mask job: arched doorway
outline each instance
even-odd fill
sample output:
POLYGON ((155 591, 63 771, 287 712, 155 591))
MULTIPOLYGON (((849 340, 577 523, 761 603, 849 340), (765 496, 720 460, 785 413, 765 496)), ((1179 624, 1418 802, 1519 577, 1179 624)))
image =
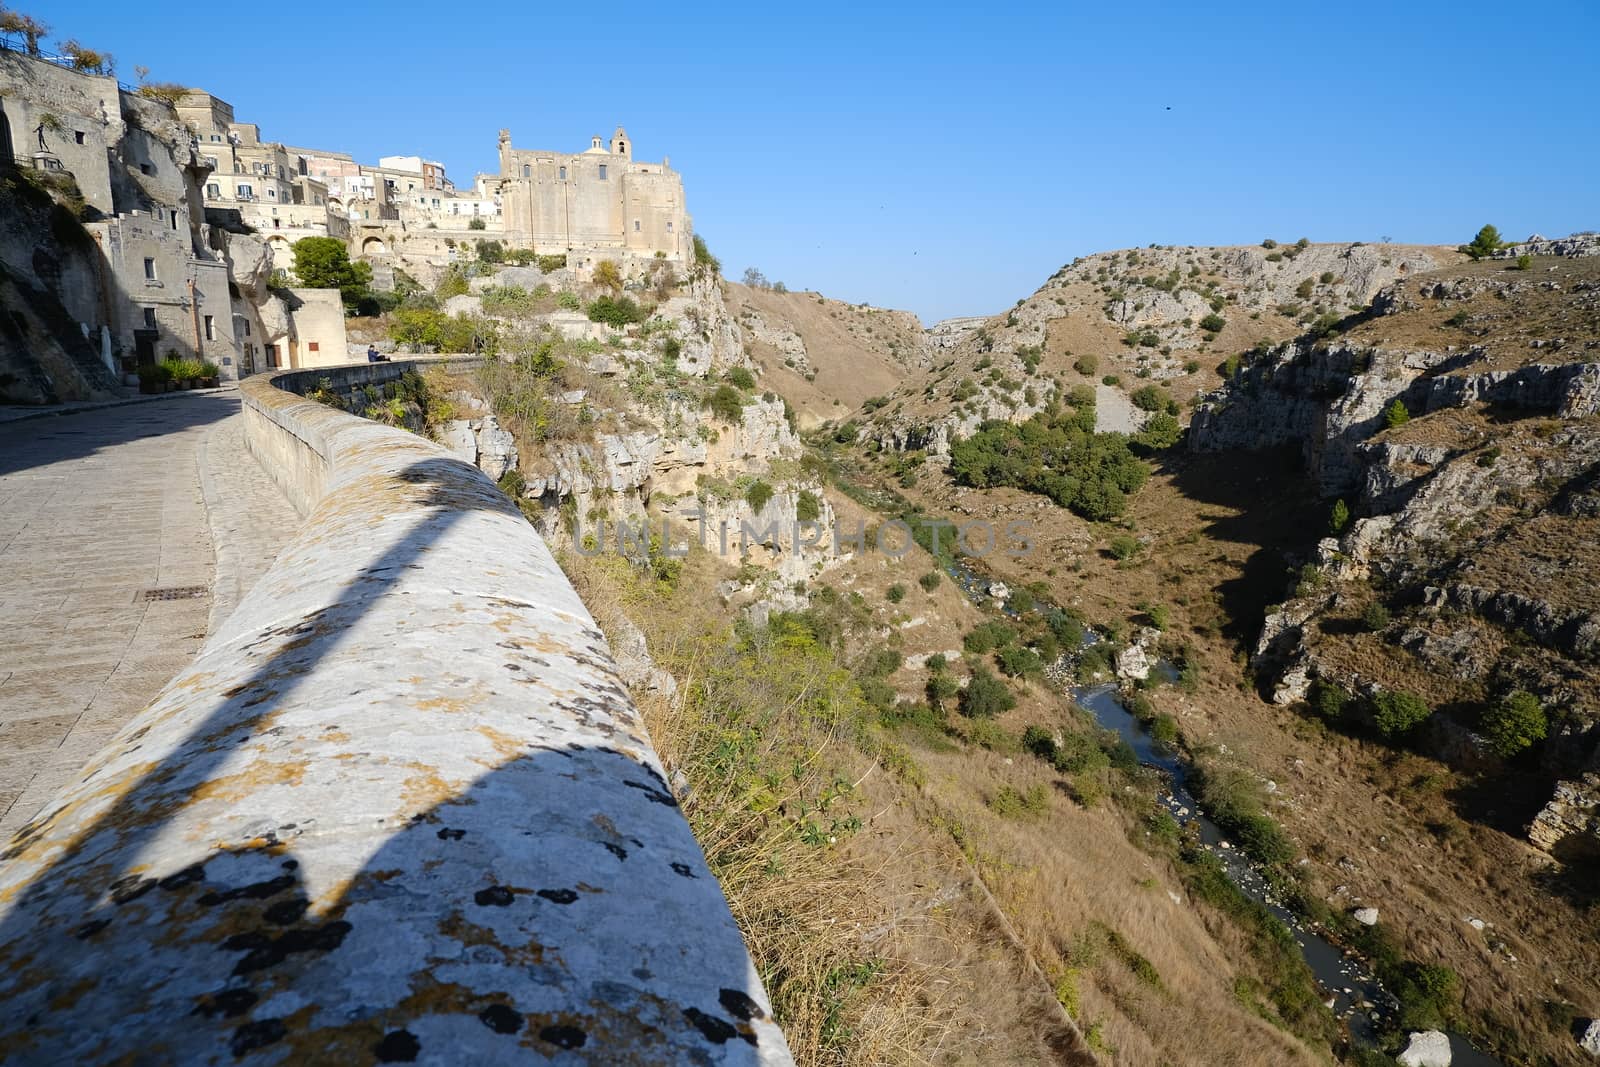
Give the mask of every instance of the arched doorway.
POLYGON ((361 246, 361 256, 386 255, 389 249, 381 238, 372 236, 364 239, 361 246))
POLYGON ((9 121, 5 111, 3 98, 0 98, 0 164, 10 164, 14 159, 14 152, 9 121))

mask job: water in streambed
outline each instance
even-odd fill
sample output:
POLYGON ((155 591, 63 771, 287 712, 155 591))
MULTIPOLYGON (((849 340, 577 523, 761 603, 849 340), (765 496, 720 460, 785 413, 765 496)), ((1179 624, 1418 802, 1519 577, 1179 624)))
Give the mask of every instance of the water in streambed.
MULTIPOLYGON (((1119 701, 1114 684, 1073 688, 1072 697, 1104 727, 1114 731, 1131 747, 1140 763, 1162 771, 1169 777, 1169 789, 1163 793, 1162 802, 1181 825, 1196 824, 1203 847, 1218 858, 1232 881, 1249 897, 1262 905, 1290 929, 1311 971, 1331 997, 1334 1014, 1348 1023, 1353 1039, 1364 1045, 1374 1045, 1379 1024, 1393 1012, 1395 1003, 1362 961, 1349 955, 1309 927, 1278 901, 1263 876, 1238 850, 1230 847, 1221 829, 1201 812, 1186 786, 1187 766, 1174 750, 1157 742, 1119 701)), ((1499 1061, 1475 1048, 1464 1037, 1451 1033, 1452 1067, 1504 1067, 1499 1061)), ((1157 667, 1171 680, 1172 668, 1163 663, 1157 667)))

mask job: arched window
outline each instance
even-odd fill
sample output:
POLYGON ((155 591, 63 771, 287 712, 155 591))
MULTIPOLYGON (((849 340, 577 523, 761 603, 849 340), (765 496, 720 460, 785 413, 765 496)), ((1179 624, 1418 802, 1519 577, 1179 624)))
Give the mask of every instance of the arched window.
POLYGON ((527 165, 525 164, 522 169, 523 171, 523 178, 531 178, 531 165, 527 165))

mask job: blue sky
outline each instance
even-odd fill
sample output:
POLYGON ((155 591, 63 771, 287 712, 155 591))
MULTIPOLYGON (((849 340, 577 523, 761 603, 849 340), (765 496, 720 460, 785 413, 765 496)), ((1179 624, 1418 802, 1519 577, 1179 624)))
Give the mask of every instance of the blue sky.
POLYGON ((347 2, 320 8, 283 7, 284 23, 273 26, 273 6, 84 0, 14 0, 65 37, 114 53, 124 81, 143 63, 153 79, 207 87, 276 141, 350 151, 359 159, 418 153, 439 158, 459 183, 495 166, 496 131, 507 126, 520 147, 579 150, 624 123, 642 160, 669 156, 683 175, 696 225, 733 278, 751 264, 792 287, 916 311, 925 319, 998 311, 1031 292, 1061 264, 1088 252, 1149 244, 1225 244, 1277 239, 1462 242, 1487 220, 1513 236, 1600 228, 1600 68, 1587 60, 1600 36, 1600 3, 1166 4, 778 5, 463 3, 454 5, 347 2))

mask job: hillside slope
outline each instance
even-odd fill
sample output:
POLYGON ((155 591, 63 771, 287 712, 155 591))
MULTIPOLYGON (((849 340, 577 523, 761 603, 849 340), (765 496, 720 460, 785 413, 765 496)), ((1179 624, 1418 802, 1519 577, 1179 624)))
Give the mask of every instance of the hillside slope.
POLYGON ((848 304, 811 292, 778 292, 725 282, 725 301, 741 328, 747 348, 769 385, 791 402, 802 428, 840 417, 872 397, 887 394, 910 373, 927 363, 927 345, 922 325, 912 313, 848 304))
POLYGON ((1215 385, 1217 369, 1228 356, 1258 344, 1289 339, 1320 319, 1339 318, 1364 307, 1387 282, 1464 258, 1442 246, 1311 244, 1301 246, 1159 247, 1093 254, 1063 267, 1033 294, 955 345, 925 374, 908 379, 872 419, 870 435, 889 447, 947 453, 950 441, 968 435, 985 419, 1023 420, 1078 385, 1109 387, 1099 403, 1105 429, 1122 429, 1143 419, 1122 398, 1144 386, 1154 384, 1180 405, 1215 385))

